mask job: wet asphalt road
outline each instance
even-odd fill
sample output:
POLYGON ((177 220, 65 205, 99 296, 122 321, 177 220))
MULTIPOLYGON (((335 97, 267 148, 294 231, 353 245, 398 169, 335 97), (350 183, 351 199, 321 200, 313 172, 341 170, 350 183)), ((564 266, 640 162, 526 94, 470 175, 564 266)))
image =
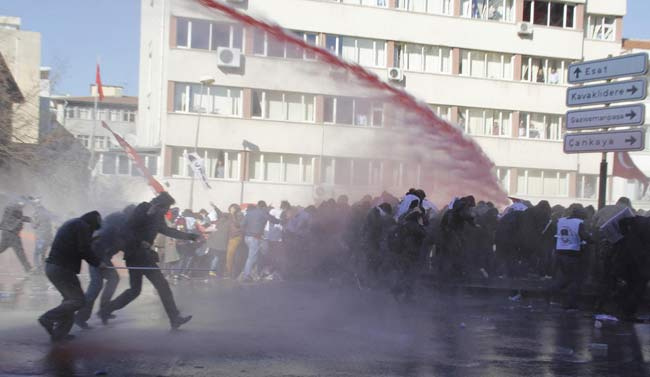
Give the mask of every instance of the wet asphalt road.
POLYGON ((142 295, 107 326, 102 326, 96 318, 92 319, 93 331, 72 330, 78 339, 53 346, 35 319, 46 309, 57 304, 60 298, 45 279, 2 275, 0 281, 0 376, 92 376, 104 371, 109 376, 470 376, 650 376, 650 324, 606 323, 602 329, 595 329, 593 318, 584 312, 568 312, 535 300, 509 301, 507 297, 422 290, 415 304, 401 306, 386 294, 326 283, 297 283, 275 282, 240 286, 227 281, 212 282, 186 282, 173 287, 182 312, 194 315, 194 319, 179 331, 171 332, 159 301, 146 282, 142 295))

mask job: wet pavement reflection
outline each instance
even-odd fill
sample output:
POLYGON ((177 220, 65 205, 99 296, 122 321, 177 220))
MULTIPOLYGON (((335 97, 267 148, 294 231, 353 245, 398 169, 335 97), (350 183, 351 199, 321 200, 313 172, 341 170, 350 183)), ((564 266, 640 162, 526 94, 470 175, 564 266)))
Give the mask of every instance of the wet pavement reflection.
POLYGON ((321 283, 299 283, 277 282, 263 284, 241 285, 226 281, 211 282, 193 281, 173 286, 181 310, 196 317, 181 331, 171 332, 159 301, 148 285, 140 298, 117 314, 118 318, 108 326, 102 326, 96 318, 91 319, 92 331, 73 330, 77 340, 53 345, 35 319, 44 311, 60 302, 60 296, 43 277, 0 274, 0 376, 89 376, 105 374, 115 376, 487 376, 648 376, 650 372, 650 324, 604 322, 602 328, 595 328, 593 314, 580 311, 566 311, 538 300, 511 301, 501 295, 467 294, 459 290, 421 289, 417 301, 409 305, 399 304, 382 292, 360 291, 352 287, 321 283))

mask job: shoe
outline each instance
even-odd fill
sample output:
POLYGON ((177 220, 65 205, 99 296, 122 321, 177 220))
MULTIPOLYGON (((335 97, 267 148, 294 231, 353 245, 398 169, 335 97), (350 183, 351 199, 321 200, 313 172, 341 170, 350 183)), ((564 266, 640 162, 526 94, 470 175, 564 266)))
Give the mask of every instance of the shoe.
POLYGON ((48 334, 51 336, 53 335, 54 322, 42 317, 41 316, 38 320, 39 324, 44 327, 48 334))
POLYGON ((84 330, 89 330, 94 329, 85 321, 75 321, 75 324, 79 327, 84 330))
POLYGON ((108 325, 108 323, 109 319, 113 319, 116 317, 111 314, 100 310, 100 311, 97 312, 97 315, 100 319, 103 325, 108 325))
POLYGON ((192 319, 192 316, 191 315, 187 316, 184 317, 179 315, 174 319, 171 321, 171 325, 172 329, 176 330, 177 329, 182 325, 188 322, 192 319))

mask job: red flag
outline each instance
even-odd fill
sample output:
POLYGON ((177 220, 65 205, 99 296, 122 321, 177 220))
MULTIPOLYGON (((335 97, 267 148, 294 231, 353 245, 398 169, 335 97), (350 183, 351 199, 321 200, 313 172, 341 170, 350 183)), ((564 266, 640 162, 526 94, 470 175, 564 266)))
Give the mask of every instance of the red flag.
POLYGON ((650 179, 638 168, 631 158, 628 152, 615 152, 614 156, 613 175, 619 177, 623 178, 636 180, 640 182, 644 187, 644 195, 650 183, 650 179))
POLYGON ((150 172, 145 165, 141 157, 129 143, 125 140, 118 134, 113 131, 103 120, 102 122, 102 126, 112 133, 116 140, 131 159, 135 163, 136 167, 140 170, 144 177, 148 180, 148 184, 153 188, 156 193, 159 193, 165 191, 162 185, 152 176, 150 172))
POLYGON ((98 63, 96 66, 96 83, 100 102, 101 101, 104 99, 104 96, 102 84, 100 74, 100 67, 98 63))

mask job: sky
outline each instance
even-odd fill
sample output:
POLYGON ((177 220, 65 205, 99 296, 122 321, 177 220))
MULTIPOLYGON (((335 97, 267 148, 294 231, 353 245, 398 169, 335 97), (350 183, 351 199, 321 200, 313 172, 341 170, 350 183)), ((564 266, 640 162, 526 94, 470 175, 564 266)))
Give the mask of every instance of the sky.
MULTIPOLYGON (((89 94, 89 85, 94 82, 96 60, 100 59, 103 84, 122 85, 127 95, 137 95, 138 80, 140 0, 0 0, 0 15, 19 16, 22 20, 21 29, 40 32, 42 37, 42 65, 51 67, 55 77, 54 90, 56 94, 85 95, 89 94)), ((624 37, 635 39, 650 39, 650 27, 646 20, 650 12, 650 0, 628 0, 627 15, 624 20, 624 37)))

